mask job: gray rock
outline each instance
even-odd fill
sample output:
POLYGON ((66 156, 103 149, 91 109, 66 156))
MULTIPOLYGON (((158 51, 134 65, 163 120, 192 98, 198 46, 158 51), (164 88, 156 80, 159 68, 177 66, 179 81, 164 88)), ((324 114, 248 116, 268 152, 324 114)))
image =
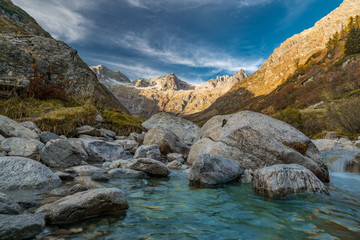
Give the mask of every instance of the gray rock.
POLYGON ((342 138, 338 140, 326 139, 322 139, 312 140, 313 142, 320 151, 342 150, 356 150, 357 148, 353 142, 347 139, 343 138, 342 138))
POLYGON ((41 132, 39 136, 40 136, 40 141, 44 143, 45 144, 51 140, 58 139, 60 139, 60 136, 56 135, 56 134, 46 131, 42 132, 41 132))
POLYGON ((39 234, 40 234, 45 227, 45 214, 33 214, 11 215, 6 215, 0 214, 0 239, 31 239, 35 238, 39 234))
POLYGON ((167 157, 166 155, 168 161, 170 162, 175 161, 179 161, 177 162, 183 163, 185 162, 185 158, 183 154, 177 153, 169 153, 168 155, 167 153, 167 157))
POLYGON ((87 159, 87 156, 84 155, 84 150, 75 146, 67 139, 56 139, 50 141, 46 143, 45 147, 41 150, 41 159, 47 166, 54 167, 68 167, 78 165, 83 161, 87 159))
POLYGON ((47 193, 48 195, 55 196, 65 196, 67 194, 67 190, 62 188, 57 188, 55 189, 54 189, 47 193))
POLYGON ((11 215, 13 214, 17 214, 21 213, 22 209, 19 204, 5 194, 4 193, 0 193, 0 214, 7 214, 11 215))
POLYGON ((0 145, 2 142, 5 138, 5 137, 0 134, 0 145))
POLYGON ((241 182, 246 183, 252 183, 253 175, 253 171, 250 169, 246 169, 242 175, 241 178, 241 182))
POLYGON ((210 154, 203 154, 198 156, 191 168, 189 176, 190 185, 203 186, 208 186, 213 185, 222 184, 233 181, 239 179, 244 171, 240 164, 234 160, 220 157, 216 155, 210 154))
POLYGON ((25 157, 33 159, 37 161, 41 160, 40 159, 40 152, 42 147, 44 147, 44 144, 39 141, 35 139, 31 139, 29 140, 22 138, 13 137, 11 138, 7 138, 1 142, 1 147, 8 150, 7 156, 14 156, 25 157))
POLYGON ((124 193, 120 189, 112 188, 102 188, 100 189, 94 189, 74 194, 60 199, 52 203, 44 205, 37 210, 37 212, 44 212, 48 213, 48 220, 50 224, 61 224, 74 222, 103 215, 111 215, 122 212, 124 210, 128 209, 128 204, 124 193))
POLYGON ((357 142, 356 140, 354 144, 356 148, 360 148, 360 140, 357 140, 357 142))
POLYGON ((0 190, 32 189, 41 189, 53 187, 60 185, 61 181, 59 177, 54 174, 49 168, 42 164, 36 161, 27 158, 17 157, 0 157, 0 190))
POLYGON ((160 150, 161 153, 165 155, 169 153, 177 152, 180 153, 187 153, 189 152, 189 148, 187 146, 180 142, 178 137, 172 132, 162 127, 157 126, 150 129, 146 134, 144 140, 144 145, 153 145, 155 144, 159 146, 160 150))
POLYGON ((310 171, 304 167, 300 165, 296 164, 280 164, 264 168, 254 171, 252 185, 256 192, 262 195, 272 198, 281 198, 291 194, 307 192, 320 193, 328 193, 328 191, 322 182, 310 171))
POLYGON ((115 138, 116 137, 116 133, 113 131, 106 129, 101 129, 101 130, 105 136, 109 137, 110 138, 115 138))
POLYGON ((140 133, 142 134, 136 133, 130 133, 129 138, 129 140, 134 140, 138 142, 140 144, 138 145, 143 145, 144 137, 145 137, 145 133, 140 133))
POLYGON ((94 189, 103 187, 102 186, 102 185, 92 180, 90 176, 79 176, 81 177, 76 177, 75 179, 75 183, 87 186, 90 189, 94 189))
POLYGON ((111 170, 107 173, 109 178, 113 178, 132 179, 138 179, 136 178, 142 179, 146 179, 150 177, 144 172, 130 169, 118 168, 117 169, 113 169, 111 170))
POLYGON ((117 160, 111 163, 110 167, 111 169, 122 168, 129 168, 129 164, 130 165, 132 161, 131 160, 127 160, 119 159, 121 160, 117 160))
POLYGON ((137 141, 133 140, 115 140, 115 143, 117 143, 121 145, 122 145, 125 150, 133 150, 131 149, 135 148, 139 146, 139 143, 137 141))
POLYGON ((105 137, 102 131, 101 130, 91 126, 86 125, 84 126, 83 126, 76 128, 76 135, 87 135, 97 137, 105 137))
POLYGON ((55 172, 55 174, 56 175, 63 181, 72 181, 74 180, 74 176, 71 174, 59 171, 55 172))
POLYGON ((337 139, 337 132, 327 132, 325 136, 325 139, 331 139, 333 140, 337 139))
POLYGON ((37 127, 35 123, 31 121, 28 121, 20 123, 23 127, 27 128, 36 132, 38 135, 41 134, 41 130, 37 127))
POLYGON ((81 184, 77 184, 75 185, 69 189, 68 189, 67 193, 68 195, 72 195, 76 193, 85 191, 89 190, 89 187, 86 186, 81 184))
POLYGON ((115 139, 118 140, 130 140, 128 136, 116 136, 115 139))
POLYGON ((173 161, 169 163, 168 162, 167 166, 169 169, 174 170, 178 170, 182 169, 182 165, 184 165, 180 162, 176 161, 173 161))
POLYGON ((129 168, 134 170, 141 171, 145 172, 151 176, 158 177, 164 177, 168 176, 171 172, 169 168, 164 164, 161 162, 153 159, 147 158, 141 158, 136 160, 130 164, 129 168))
POLYGON ((1 133, 5 138, 16 137, 28 139, 37 139, 39 138, 37 133, 23 126, 11 119, 5 116, 1 115, 0 116, 0 135, 1 133))
POLYGON ((142 123, 142 125, 145 129, 149 130, 154 127, 158 126, 166 129, 174 133, 179 139, 179 141, 192 142, 196 137, 200 129, 197 125, 188 120, 171 115, 167 113, 160 113, 153 115, 151 118, 146 121, 142 123))
POLYGON ((190 151, 187 162, 191 165, 199 155, 206 153, 214 154, 226 158, 232 159, 239 162, 245 169, 250 169, 255 170, 267 166, 284 163, 295 163, 303 166, 310 170, 321 180, 325 182, 329 182, 329 174, 327 166, 315 144, 307 137, 302 133, 293 127, 285 123, 262 114, 249 111, 243 111, 233 114, 214 117, 204 124, 195 141, 190 151))
POLYGON ((80 166, 72 167, 71 169, 80 176, 92 176, 96 174, 100 174, 105 172, 105 170, 101 168, 89 165, 82 165, 84 166, 80 166))
POLYGON ((100 162, 111 161, 119 159, 125 156, 124 148, 119 144, 115 143, 96 140, 85 139, 84 141, 83 139, 85 150, 89 156, 87 161, 90 162, 100 162))
POLYGON ((135 160, 136 159, 139 158, 151 158, 156 160, 160 160, 161 159, 161 155, 160 150, 158 145, 140 145, 142 146, 138 147, 134 155, 135 160))

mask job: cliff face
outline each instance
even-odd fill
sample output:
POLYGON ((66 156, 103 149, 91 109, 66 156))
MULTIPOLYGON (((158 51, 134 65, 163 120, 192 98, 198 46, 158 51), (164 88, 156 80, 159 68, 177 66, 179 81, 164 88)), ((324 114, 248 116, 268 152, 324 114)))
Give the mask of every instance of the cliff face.
POLYGON ((298 65, 304 64, 311 56, 324 48, 329 38, 336 32, 340 32, 347 23, 350 16, 360 15, 360 0, 344 0, 344 2, 336 9, 316 23, 313 27, 302 32, 286 40, 279 48, 275 49, 273 53, 264 63, 257 72, 251 75, 245 80, 237 84, 221 98, 220 98, 208 109, 200 114, 197 114, 189 117, 192 121, 202 122, 218 114, 222 114, 239 111, 245 107, 240 103, 262 95, 268 95, 287 80, 286 79, 294 73, 298 65))
POLYGON ((96 76, 82 60, 77 54, 77 51, 71 48, 63 42, 54 39, 36 23, 36 21, 20 8, 14 5, 9 0, 4 1, 0 1, 0 97, 9 97, 16 92, 22 92, 34 77, 36 70, 47 84, 63 81, 69 85, 67 91, 70 96, 81 99, 89 99, 92 103, 107 107, 121 109, 124 113, 129 113, 112 94, 97 80, 96 76))
MULTIPOLYGON (((140 79, 136 80, 130 84, 119 84, 113 81, 105 81, 103 82, 107 87, 117 98, 133 115, 147 118, 154 114, 163 111, 172 113, 183 116, 202 111, 209 107, 215 100, 221 96, 237 83, 245 79, 248 75, 242 69, 233 76, 219 76, 215 79, 212 79, 200 85, 193 85, 181 80, 173 73, 162 77, 147 79, 140 79)), ((99 75, 103 74, 100 70, 99 75)))

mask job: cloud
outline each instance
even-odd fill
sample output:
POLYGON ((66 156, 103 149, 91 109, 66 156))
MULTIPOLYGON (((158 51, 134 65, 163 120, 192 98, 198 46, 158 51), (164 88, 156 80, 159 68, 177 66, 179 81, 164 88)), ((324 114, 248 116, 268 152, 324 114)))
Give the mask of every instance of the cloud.
POLYGON ((155 59, 164 63, 170 64, 183 65, 188 67, 201 68, 214 68, 218 71, 236 72, 240 69, 250 72, 255 72, 264 61, 264 58, 251 58, 245 59, 237 57, 234 57, 227 53, 220 50, 203 47, 201 47, 201 42, 195 45, 187 42, 183 42, 174 36, 166 36, 161 39, 167 39, 159 44, 150 41, 154 38, 149 34, 139 35, 131 32, 120 38, 111 40, 119 46, 127 49, 131 49, 145 56, 155 59), (152 45, 158 45, 161 47, 155 47, 152 45))
POLYGON ((79 0, 74 1, 68 0, 60 0, 62 1, 54 0, 13 0, 14 4, 18 5, 26 11, 37 20, 38 23, 54 37, 71 43, 83 40, 88 36, 89 28, 92 22, 80 13, 80 10, 88 9, 96 6, 97 3, 93 1, 79 0))

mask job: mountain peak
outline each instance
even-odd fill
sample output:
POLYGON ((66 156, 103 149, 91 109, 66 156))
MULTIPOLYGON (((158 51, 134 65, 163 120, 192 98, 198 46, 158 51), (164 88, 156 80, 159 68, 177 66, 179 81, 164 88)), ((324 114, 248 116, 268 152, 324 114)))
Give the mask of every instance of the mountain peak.
POLYGON ((97 75, 98 80, 102 83, 107 85, 116 84, 126 84, 131 83, 130 79, 125 75, 119 71, 115 71, 111 70, 105 66, 103 65, 96 65, 98 66, 93 66, 89 68, 97 75))

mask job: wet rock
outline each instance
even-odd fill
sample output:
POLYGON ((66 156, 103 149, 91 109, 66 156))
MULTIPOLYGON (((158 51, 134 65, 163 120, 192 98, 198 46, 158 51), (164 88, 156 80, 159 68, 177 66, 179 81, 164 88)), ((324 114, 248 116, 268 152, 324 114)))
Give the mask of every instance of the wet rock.
POLYGON ((244 170, 239 163, 231 159, 223 158, 219 156, 211 154, 203 154, 198 156, 191 168, 189 176, 190 185, 201 186, 208 186, 213 185, 222 184, 236 180, 240 178, 244 170))
POLYGON ((140 144, 138 145, 143 145, 144 138, 146 133, 140 133, 142 134, 136 133, 130 133, 129 138, 129 140, 134 140, 138 142, 140 144))
POLYGON ((1 146, 3 149, 7 149, 8 151, 7 155, 10 156, 14 156, 25 157, 33 159, 37 161, 41 160, 40 159, 40 152, 41 150, 44 146, 44 144, 39 141, 35 139, 31 139, 29 140, 22 138, 13 137, 11 138, 6 138, 6 139, 2 141, 1 146))
POLYGON ((109 180, 109 179, 105 173, 93 173, 95 174, 91 175, 91 179, 94 181, 99 182, 108 182, 109 180))
POLYGON ((253 178, 253 171, 250 169, 246 169, 242 175, 240 181, 244 183, 251 183, 253 178))
POLYGON ((11 119, 5 116, 1 115, 0 116, 0 134, 7 138, 14 137, 16 137, 28 139, 37 139, 39 138, 37 133, 25 127, 11 119))
POLYGON ((36 201, 18 201, 17 203, 24 209, 29 209, 39 207, 40 204, 36 201))
POLYGON ((45 227, 45 214, 41 213, 42 214, 33 214, 11 215, 6 215, 0 214, 0 239, 32 239, 39 234, 40 234, 45 227))
POLYGON ((158 145, 140 145, 142 146, 138 147, 134 155, 135 160, 136 159, 139 158, 151 158, 156 160, 160 160, 161 159, 161 155, 160 150, 158 145))
POLYGON ((300 165, 296 164, 280 164, 264 168, 254 171, 252 185, 256 192, 262 195, 272 198, 281 198, 291 194, 307 192, 320 193, 328 193, 328 191, 323 183, 310 171, 304 167, 300 165))
POLYGON ((164 177, 168 176, 171 172, 169 168, 166 165, 159 161, 153 159, 147 158, 139 158, 141 159, 136 159, 130 164, 129 168, 134 170, 141 171, 145 172, 151 176, 160 177, 164 177))
POLYGON ((169 169, 174 170, 178 170, 182 169, 183 164, 181 162, 175 161, 173 161, 169 163, 168 162, 167 166, 169 169))
POLYGON ((58 186, 61 182, 60 178, 53 173, 49 168, 42 164, 38 162, 31 159, 19 157, 0 157, 0 190, 30 189, 42 189, 47 188, 54 187, 58 186))
POLYGON ((27 121, 20 123, 20 124, 24 127, 34 131, 39 135, 41 134, 41 130, 37 127, 35 123, 31 121, 27 121))
POLYGON ((98 140, 92 140, 87 139, 83 140, 85 150, 89 156, 87 162, 91 162, 91 163, 111 161, 119 159, 125 156, 124 148, 119 144, 115 143, 102 141, 98 140))
POLYGON ((75 185, 69 189, 68 189, 67 193, 68 195, 72 195, 76 193, 85 191, 89 190, 89 187, 86 186, 81 184, 77 184, 75 185))
POLYGON ((21 206, 16 202, 5 194, 0 192, 0 214, 7 214, 11 215, 14 214, 18 214, 23 211, 22 210, 21 206))
POLYGON ((54 175, 56 175, 63 181, 72 181, 74 180, 74 176, 71 174, 59 171, 54 173, 56 174, 54 175))
POLYGON ((111 215, 122 212, 124 210, 128 209, 127 201, 124 193, 120 189, 112 188, 102 188, 100 189, 94 189, 74 194, 60 199, 52 203, 43 206, 38 209, 37 212, 46 212, 48 215, 48 222, 51 224, 59 224, 70 223, 89 218, 97 217, 103 215, 111 215))
POLYGON ((302 133, 293 127, 283 122, 262 114, 249 111, 244 111, 233 114, 214 117, 204 124, 191 148, 187 161, 189 164, 193 164, 197 156, 206 153, 213 154, 238 161, 245 169, 250 169, 255 170, 267 166, 284 163, 288 164, 295 163, 303 166, 310 170, 321 180, 325 182, 329 182, 329 174, 327 166, 315 144, 307 137, 302 133))
POLYGON ((90 176, 82 176, 80 177, 76 177, 75 180, 76 183, 87 186, 90 189, 94 189, 103 187, 98 183, 92 180, 90 176))
POLYGON ((54 189, 50 191, 47 193, 48 195, 57 196, 65 196, 67 194, 67 190, 62 188, 58 188, 54 189))
POLYGON ((135 178, 144 179, 150 178, 149 177, 145 172, 133 170, 132 169, 116 168, 118 169, 113 169, 111 170, 107 173, 109 177, 109 178, 113 178, 131 179, 135 178))
POLYGON ((41 132, 39 136, 40 136, 40 141, 44 143, 45 144, 51 140, 58 139, 60 139, 60 136, 56 135, 56 134, 46 131, 42 132, 41 132))
POLYGON ((41 150, 41 159, 47 166, 54 167, 68 167, 78 165, 83 161, 87 159, 87 156, 84 155, 84 150, 75 146, 67 139, 56 139, 50 141, 46 143, 45 147, 41 150))
POLYGON ((161 127, 166 129, 170 131, 176 135, 179 139, 180 142, 192 142, 196 138, 197 134, 200 129, 197 125, 188 120, 174 116, 170 114, 166 113, 160 113, 153 115, 151 118, 146 121, 142 123, 142 126, 148 130, 149 130, 154 127, 161 127))

